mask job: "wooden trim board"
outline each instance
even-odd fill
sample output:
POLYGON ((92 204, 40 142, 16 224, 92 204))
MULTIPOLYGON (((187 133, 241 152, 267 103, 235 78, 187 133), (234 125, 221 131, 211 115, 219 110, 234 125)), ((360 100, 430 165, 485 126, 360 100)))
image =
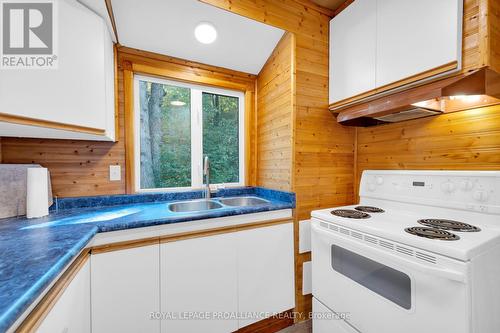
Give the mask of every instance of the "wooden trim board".
POLYGON ((91 248, 91 253, 96 254, 133 248, 163 243, 179 241, 187 239, 197 238, 210 236, 241 231, 245 230, 254 229, 293 222, 292 216, 288 218, 284 218, 241 224, 201 230, 184 232, 160 236, 151 237, 140 239, 128 240, 95 246, 91 248))
POLYGON ((192 75, 188 74, 182 74, 175 68, 163 68, 146 64, 133 63, 132 68, 133 72, 138 74, 142 74, 150 76, 154 76, 162 78, 168 78, 183 82, 190 83, 194 83, 206 85, 216 87, 229 89, 241 91, 246 91, 247 85, 243 83, 228 81, 224 79, 220 79, 204 77, 196 77, 192 75))
POLYGON ((293 313, 293 309, 290 309, 279 314, 259 321, 257 322, 239 329, 233 333, 272 333, 277 332, 285 328, 290 326, 294 324, 293 313))
POLYGON ((125 120, 125 154, 126 176, 126 191, 128 194, 135 193, 135 168, 134 159, 135 157, 134 146, 134 76, 132 69, 132 65, 129 63, 123 63, 123 75, 125 120))
POLYGON ((119 141, 120 135, 120 125, 119 121, 120 117, 119 110, 119 85, 118 70, 119 72, 118 65, 118 53, 117 46, 115 43, 113 46, 114 69, 114 106, 115 110, 114 114, 115 130, 115 142, 119 141))
POLYGON ((250 153, 252 149, 252 134, 254 125, 253 118, 253 105, 254 101, 253 98, 253 94, 246 91, 244 96, 245 102, 245 109, 244 120, 245 126, 244 130, 245 136, 245 154, 244 158, 245 168, 245 183, 248 185, 255 185, 255 182, 252 176, 252 162, 250 153))
POLYGON ((40 127, 49 128, 60 130, 76 132, 95 135, 101 136, 105 136, 105 130, 103 129, 89 127, 58 122, 48 120, 44 120, 21 116, 17 115, 13 115, 4 113, 0 113, 0 122, 4 122, 21 125, 40 127))
POLYGON ((170 235, 160 236, 160 243, 165 243, 178 241, 188 239, 204 237, 235 232, 266 227, 276 225, 290 223, 294 222, 292 218, 285 218, 283 219, 278 219, 259 222, 254 222, 245 224, 235 225, 205 230, 197 231, 193 231, 175 234, 170 235))
POLYGON ((131 240, 113 243, 96 246, 91 248, 91 255, 97 254, 128 249, 146 246, 152 245, 159 244, 159 237, 151 237, 149 238, 131 240))
POLYGON ((68 286, 76 275, 85 264, 90 257, 89 249, 84 249, 57 281, 26 318, 16 330, 16 333, 24 333, 37 331, 37 329, 60 298, 68 286))
MULTIPOLYGON (((337 110, 347 106, 371 100, 380 96, 379 94, 388 93, 392 89, 396 89, 401 90, 410 88, 412 83, 418 83, 417 81, 432 77, 455 69, 458 65, 457 60, 443 65, 406 78, 368 91, 342 100, 333 103, 329 105, 330 110, 337 110)), ((450 73, 450 77, 452 75, 458 73, 450 73)), ((442 79, 442 77, 434 79, 442 79)))
POLYGON ((113 32, 115 36, 117 43, 119 43, 119 39, 117 30, 116 25, 115 19, 113 11, 112 2, 111 0, 104 0, 105 2, 106 7, 112 26, 113 32))
POLYGON ((332 16, 332 18, 336 16, 342 12, 344 10, 352 3, 355 1, 353 0, 347 0, 339 6, 334 12, 332 16))

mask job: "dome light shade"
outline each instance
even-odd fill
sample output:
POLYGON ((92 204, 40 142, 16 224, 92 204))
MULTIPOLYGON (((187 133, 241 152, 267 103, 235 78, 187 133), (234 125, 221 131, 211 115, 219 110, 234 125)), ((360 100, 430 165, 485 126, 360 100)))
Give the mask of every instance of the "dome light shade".
POLYGON ((178 100, 173 100, 175 101, 171 101, 170 104, 173 106, 185 106, 186 104, 185 102, 178 100))
POLYGON ((208 22, 200 22, 196 27, 194 33, 197 40, 201 43, 206 44, 210 44, 214 42, 216 40, 217 36, 217 31, 214 25, 208 22))

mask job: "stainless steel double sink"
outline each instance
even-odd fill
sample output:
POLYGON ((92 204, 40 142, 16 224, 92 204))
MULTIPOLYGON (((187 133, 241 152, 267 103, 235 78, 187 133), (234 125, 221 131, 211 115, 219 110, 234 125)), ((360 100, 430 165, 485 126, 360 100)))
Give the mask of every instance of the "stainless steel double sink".
POLYGON ((225 206, 234 207, 244 207, 264 205, 270 202, 267 200, 252 196, 243 196, 241 197, 218 198, 216 199, 199 199, 172 203, 168 205, 168 209, 173 212, 183 213, 186 212, 199 212, 222 208, 225 206))

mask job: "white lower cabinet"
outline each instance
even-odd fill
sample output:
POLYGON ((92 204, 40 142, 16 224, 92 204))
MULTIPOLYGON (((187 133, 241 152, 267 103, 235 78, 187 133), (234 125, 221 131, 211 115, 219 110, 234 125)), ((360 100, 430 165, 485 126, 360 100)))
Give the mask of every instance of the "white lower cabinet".
POLYGON ((91 333, 90 302, 90 263, 88 260, 77 274, 76 274, 59 299, 40 325, 36 331, 40 333, 91 333))
POLYGON ((162 323, 162 333, 205 332, 233 332, 238 329, 263 319, 269 314, 282 312, 294 308, 294 278, 293 223, 278 225, 166 243, 161 245, 161 310, 169 316, 162 323), (197 317, 206 315, 213 316, 232 316, 228 318, 190 318, 185 316, 193 316, 197 317), (237 319, 236 314, 249 317, 237 319), (174 319, 183 315, 183 319, 174 319))
POLYGON ((160 244, 94 254, 91 259, 92 333, 107 332, 149 332, 180 333, 202 332, 207 333, 228 333, 263 319, 273 313, 278 313, 294 308, 294 268, 293 223, 288 223, 195 238, 183 239, 160 244), (247 318, 238 318, 237 314, 252 315, 247 318), (151 319, 151 312, 159 315, 151 319))
MULTIPOLYGON (((289 223, 237 232, 238 274, 238 310, 243 313, 278 313, 295 307, 294 278, 294 262, 293 223, 289 223)), ((243 327, 263 319, 261 314, 245 320, 240 320, 239 327, 243 327)))
POLYGON ((97 333, 108 333, 113 332, 128 333, 149 333, 160 332, 160 320, 151 319, 151 313, 160 311, 160 299, 159 244, 108 252, 93 254, 91 258, 91 266, 92 332, 97 333))
POLYGON ((211 333, 232 332, 237 330, 238 324, 236 319, 218 318, 180 318, 180 316, 201 316, 205 314, 210 316, 227 313, 235 313, 237 309, 237 277, 236 272, 237 262, 235 236, 234 232, 217 235, 165 243, 161 245, 161 310, 169 316, 162 321, 162 333, 185 333, 198 332, 211 333))

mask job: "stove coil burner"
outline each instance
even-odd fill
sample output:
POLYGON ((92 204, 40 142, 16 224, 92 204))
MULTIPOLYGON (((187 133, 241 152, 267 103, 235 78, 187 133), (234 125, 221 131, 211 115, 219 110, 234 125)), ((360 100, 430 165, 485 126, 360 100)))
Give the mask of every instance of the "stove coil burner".
POLYGON ((345 218, 358 219, 366 219, 371 217, 369 214, 355 210, 339 209, 331 212, 333 215, 345 218))
POLYGON ((460 237, 450 232, 438 229, 433 228, 421 227, 412 227, 404 229, 406 232, 421 237, 432 239, 445 240, 449 241, 454 240, 458 240, 461 238, 460 237))
POLYGON ((358 206, 354 208, 356 209, 355 210, 368 213, 381 213, 386 212, 382 209, 377 207, 367 206, 358 206))
POLYGON ((475 226, 465 223, 451 220, 441 219, 422 219, 417 222, 426 226, 440 229, 453 231, 460 232, 477 232, 482 230, 475 226))

